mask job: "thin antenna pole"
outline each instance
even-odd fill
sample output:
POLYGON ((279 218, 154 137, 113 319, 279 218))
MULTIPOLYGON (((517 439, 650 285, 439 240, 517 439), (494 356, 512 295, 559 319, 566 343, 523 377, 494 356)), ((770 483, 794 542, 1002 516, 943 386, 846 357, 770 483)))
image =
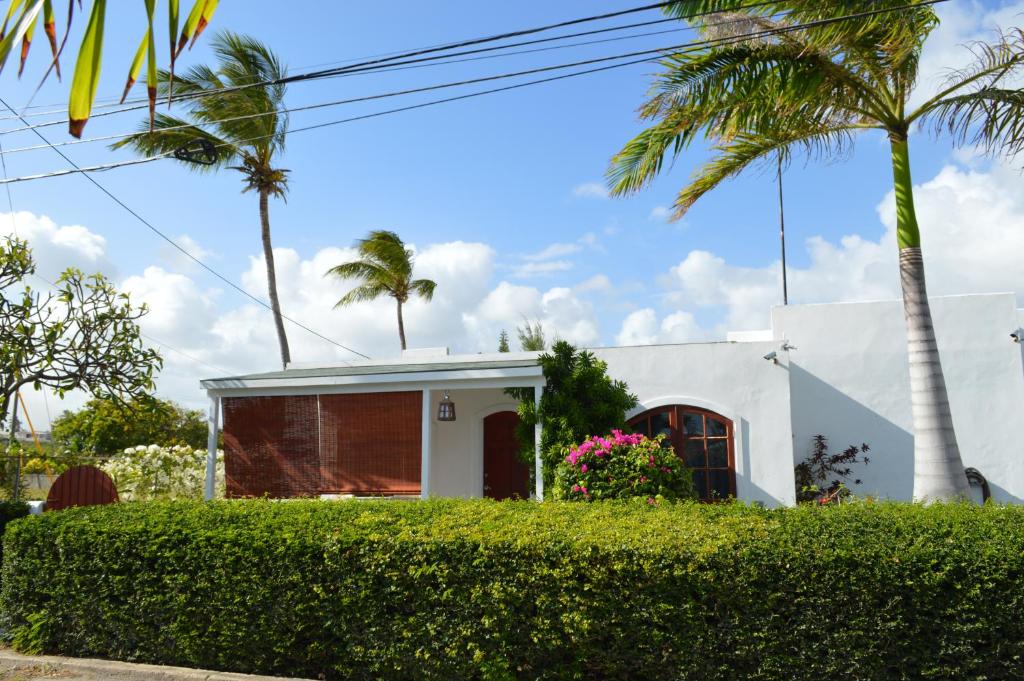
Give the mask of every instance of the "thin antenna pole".
POLYGON ((783 297, 783 304, 788 306, 788 292, 786 258, 784 209, 783 196, 782 169, 782 157, 780 151, 777 157, 777 172, 780 234, 781 252, 782 279, 783 297))

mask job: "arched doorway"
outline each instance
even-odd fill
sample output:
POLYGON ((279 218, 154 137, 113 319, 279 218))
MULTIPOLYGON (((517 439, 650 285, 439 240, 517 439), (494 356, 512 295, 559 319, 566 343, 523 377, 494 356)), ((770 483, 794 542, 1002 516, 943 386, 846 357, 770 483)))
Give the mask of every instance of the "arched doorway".
POLYGON ((628 423, 634 431, 652 437, 663 434, 687 467, 692 471, 695 485, 702 501, 714 501, 736 496, 735 459, 732 421, 712 411, 683 405, 670 405, 649 410, 630 419, 628 423))
POLYGON ((484 472, 483 489, 485 497, 501 500, 512 498, 529 498, 529 470, 518 456, 519 445, 514 433, 519 421, 518 415, 513 411, 500 411, 484 418, 484 472))

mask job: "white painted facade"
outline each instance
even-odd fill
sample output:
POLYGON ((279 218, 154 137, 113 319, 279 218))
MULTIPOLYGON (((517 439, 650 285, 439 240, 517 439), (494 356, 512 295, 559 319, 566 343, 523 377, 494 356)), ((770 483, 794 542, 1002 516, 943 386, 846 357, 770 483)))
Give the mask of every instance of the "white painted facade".
MULTIPOLYGON (((795 498, 793 466, 807 456, 814 434, 827 435, 835 451, 852 444, 869 443, 871 464, 854 472, 864 482, 854 491, 886 498, 910 499, 912 490, 913 443, 905 329, 900 301, 775 307, 770 330, 733 334, 724 342, 601 348, 592 351, 607 364, 611 376, 626 381, 641 403, 634 413, 673 404, 710 410, 732 421, 737 497, 770 505, 791 505, 795 498)), ((218 397, 410 390, 423 390, 423 491, 430 496, 475 497, 483 495, 483 418, 516 407, 503 388, 544 385, 537 366, 498 367, 501 360, 529 361, 535 354, 442 356, 430 350, 398 360, 353 363, 338 371, 305 367, 261 375, 202 381, 216 405, 218 397), (458 413, 455 422, 437 422, 437 405, 447 389, 458 413)), ((1010 335, 1024 338, 1024 310, 1017 310, 1013 293, 933 298, 932 310, 964 465, 976 468, 987 478, 996 501, 1022 501, 1024 493, 1024 346, 1010 335)))

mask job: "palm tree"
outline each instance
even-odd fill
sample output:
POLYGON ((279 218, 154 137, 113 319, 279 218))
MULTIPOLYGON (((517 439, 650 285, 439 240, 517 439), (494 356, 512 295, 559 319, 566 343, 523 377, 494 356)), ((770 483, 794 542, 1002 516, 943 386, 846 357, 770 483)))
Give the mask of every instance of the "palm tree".
MULTIPOLYGON (((152 133, 147 119, 138 133, 114 144, 115 148, 128 145, 144 154, 162 154, 203 143, 216 149, 216 158, 210 166, 188 162, 188 168, 201 172, 229 168, 241 172, 244 180, 243 192, 254 191, 258 193, 262 242, 267 273, 268 293, 279 343, 282 365, 292 362, 279 301, 269 219, 269 197, 285 198, 289 171, 276 166, 276 157, 284 151, 289 118, 282 111, 284 107, 285 84, 276 84, 239 90, 220 94, 179 100, 188 110, 188 120, 160 113, 156 114, 152 133)), ((185 75, 175 75, 173 85, 176 95, 214 92, 240 85, 279 80, 285 75, 285 69, 278 58, 268 47, 252 38, 223 31, 213 39, 212 48, 219 61, 216 68, 201 65, 193 67, 185 75)), ((160 89, 167 92, 170 74, 162 71, 159 75, 160 89)))
POLYGON ((397 318, 401 349, 407 348, 403 316, 403 305, 413 295, 417 295, 428 301, 432 298, 437 283, 428 279, 413 279, 414 254, 412 250, 407 248, 399 236, 392 231, 376 230, 355 244, 361 259, 344 263, 330 269, 324 276, 334 276, 342 280, 353 279, 361 280, 361 284, 347 293, 336 303, 335 309, 358 302, 371 301, 386 295, 395 298, 397 305, 397 318))
POLYGON ((795 148, 814 158, 840 155, 847 151, 856 133, 876 129, 887 135, 890 144, 897 211, 897 247, 907 329, 915 445, 914 498, 921 500, 951 499, 966 494, 967 483, 956 439, 926 291, 919 229, 915 215, 908 144, 910 130, 925 123, 952 133, 955 144, 978 144, 992 153, 1013 154, 1024 148, 1024 94, 1008 85, 1024 66, 1024 34, 1018 28, 990 45, 974 45, 974 66, 952 74, 938 93, 911 109, 909 100, 916 81, 922 45, 939 20, 930 6, 905 0, 863 0, 839 3, 804 0, 759 3, 757 9, 743 7, 743 0, 679 0, 665 10, 679 18, 711 10, 726 10, 701 27, 711 44, 668 56, 640 115, 654 123, 635 137, 613 158, 608 171, 609 186, 616 196, 636 192, 659 174, 666 156, 677 157, 700 136, 711 143, 714 155, 679 193, 673 208, 678 219, 704 194, 757 161, 771 162, 778 153, 787 161, 795 148))

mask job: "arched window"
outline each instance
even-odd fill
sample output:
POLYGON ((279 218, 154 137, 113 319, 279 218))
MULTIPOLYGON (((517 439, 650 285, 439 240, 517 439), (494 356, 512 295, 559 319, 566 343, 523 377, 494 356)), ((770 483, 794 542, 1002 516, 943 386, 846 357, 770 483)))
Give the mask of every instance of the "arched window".
POLYGON ((716 413, 707 410, 681 405, 671 405, 649 410, 630 419, 628 423, 633 430, 649 437, 655 437, 660 434, 666 435, 666 443, 671 445, 691 471, 700 498, 705 501, 714 501, 736 496, 735 466, 732 421, 716 413))

